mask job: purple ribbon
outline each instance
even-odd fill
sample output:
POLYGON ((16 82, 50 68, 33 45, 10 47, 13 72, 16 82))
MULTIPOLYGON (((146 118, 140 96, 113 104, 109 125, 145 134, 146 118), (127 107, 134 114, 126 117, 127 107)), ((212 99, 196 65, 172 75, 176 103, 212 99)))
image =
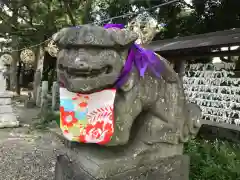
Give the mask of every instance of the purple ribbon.
MULTIPOLYGON (((128 56, 124 66, 121 73, 116 82, 115 85, 118 89, 120 87, 127 81, 128 75, 131 71, 134 64, 139 72, 140 77, 144 77, 144 75, 147 69, 149 69, 152 74, 159 78, 160 77, 160 73, 163 69, 163 65, 159 58, 153 51, 145 49, 134 43, 130 49, 129 50, 128 56)), ((125 25, 119 24, 107 24, 103 27, 107 29, 110 28, 114 28, 123 29, 125 25)))
POLYGON ((122 24, 105 24, 104 27, 105 29, 112 28, 123 29, 124 27, 124 25, 122 24))

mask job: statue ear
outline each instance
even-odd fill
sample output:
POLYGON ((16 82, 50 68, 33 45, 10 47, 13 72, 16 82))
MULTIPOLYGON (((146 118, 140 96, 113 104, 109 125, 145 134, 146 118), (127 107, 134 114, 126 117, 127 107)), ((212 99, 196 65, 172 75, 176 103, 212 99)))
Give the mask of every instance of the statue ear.
POLYGON ((62 39, 63 39, 68 32, 70 28, 62 28, 61 30, 56 33, 52 35, 52 39, 55 43, 59 44, 61 40, 62 39))
POLYGON ((59 31, 52 35, 52 39, 53 41, 58 42, 59 41, 61 37, 64 37, 62 36, 66 33, 64 32, 67 31, 67 28, 64 28, 60 30, 59 31))
POLYGON ((123 46, 125 46, 135 42, 138 38, 138 34, 132 31, 127 30, 125 29, 121 29, 111 28, 106 30, 110 33, 111 37, 116 44, 123 46))
MULTIPOLYGON (((80 26, 75 28, 69 27, 63 28, 59 31, 56 33, 52 35, 52 39, 55 43, 60 44, 64 44, 68 43, 69 39, 67 38, 70 36, 75 37, 75 39, 79 37, 75 36, 79 30, 77 30, 81 27, 80 26)), ((70 41, 69 43, 71 43, 70 41)))
POLYGON ((59 39, 59 32, 56 33, 52 35, 52 40, 55 42, 57 42, 59 39))
POLYGON ((130 74, 127 81, 124 83, 120 89, 125 92, 127 92, 131 90, 136 84, 137 78, 138 78, 138 74, 135 68, 134 71, 130 73, 130 74))

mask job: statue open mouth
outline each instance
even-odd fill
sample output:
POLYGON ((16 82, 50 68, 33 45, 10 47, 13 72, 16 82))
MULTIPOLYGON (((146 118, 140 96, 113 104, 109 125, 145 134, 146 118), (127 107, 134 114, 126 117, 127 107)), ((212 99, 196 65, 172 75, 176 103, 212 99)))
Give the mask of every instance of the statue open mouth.
POLYGON ((102 75, 110 74, 113 70, 112 66, 108 65, 105 66, 101 68, 77 68, 63 67, 60 63, 59 68, 59 69, 66 72, 69 77, 74 78, 94 78, 98 77, 102 75))
POLYGON ((58 66, 59 71, 58 76, 59 74, 59 82, 61 87, 66 88, 70 91, 73 92, 85 94, 93 93, 105 89, 113 88, 116 81, 119 75, 119 72, 115 72, 113 66, 109 65, 105 65, 105 66, 99 68, 95 68, 83 67, 79 66, 75 68, 73 67, 68 67, 64 66, 60 63, 58 66))

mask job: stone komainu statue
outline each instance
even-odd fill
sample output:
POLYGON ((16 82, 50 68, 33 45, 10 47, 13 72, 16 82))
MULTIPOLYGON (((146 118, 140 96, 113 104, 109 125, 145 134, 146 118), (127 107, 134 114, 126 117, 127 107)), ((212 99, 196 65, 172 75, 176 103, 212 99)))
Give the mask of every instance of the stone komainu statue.
MULTIPOLYGON (((144 164, 148 164, 161 158, 182 154, 183 147, 183 143, 187 141, 189 136, 197 133, 200 126, 199 120, 201 111, 199 107, 186 101, 182 83, 178 76, 166 60, 153 53, 147 56, 143 56, 145 50, 134 43, 139 36, 134 32, 119 28, 106 28, 89 25, 83 25, 83 26, 71 28, 64 28, 52 37, 60 49, 57 60, 58 78, 61 86, 74 93, 89 94, 101 91, 107 89, 116 88, 116 92, 114 100, 114 111, 113 132, 110 139, 103 144, 108 147, 97 147, 87 144, 78 145, 79 156, 83 156, 93 158, 98 170, 93 168, 89 173, 96 178, 106 178, 125 170, 131 166, 132 168, 144 164), (130 55, 134 56, 132 63, 130 67, 126 68, 126 64, 130 55), (142 58, 139 66, 136 56, 142 56, 150 59, 146 63, 142 58), (161 69, 160 76, 156 71, 156 67, 161 69), (156 57, 158 62, 150 61, 156 57), (98 148, 103 148, 104 150, 100 152, 98 148), (133 54, 138 50, 139 54, 133 54), (123 164, 117 162, 121 160, 123 164), (126 69, 128 72, 123 74, 126 69), (144 68, 144 75, 142 71, 144 68)), ((78 163, 80 168, 86 169, 86 164, 82 158, 78 163)))

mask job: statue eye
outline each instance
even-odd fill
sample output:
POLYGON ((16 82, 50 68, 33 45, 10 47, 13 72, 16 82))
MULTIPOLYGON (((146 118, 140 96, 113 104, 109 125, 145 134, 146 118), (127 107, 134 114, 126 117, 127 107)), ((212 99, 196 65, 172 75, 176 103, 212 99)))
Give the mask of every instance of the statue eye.
POLYGON ((87 34, 85 37, 84 42, 87 44, 92 44, 95 40, 94 36, 91 34, 87 34))

